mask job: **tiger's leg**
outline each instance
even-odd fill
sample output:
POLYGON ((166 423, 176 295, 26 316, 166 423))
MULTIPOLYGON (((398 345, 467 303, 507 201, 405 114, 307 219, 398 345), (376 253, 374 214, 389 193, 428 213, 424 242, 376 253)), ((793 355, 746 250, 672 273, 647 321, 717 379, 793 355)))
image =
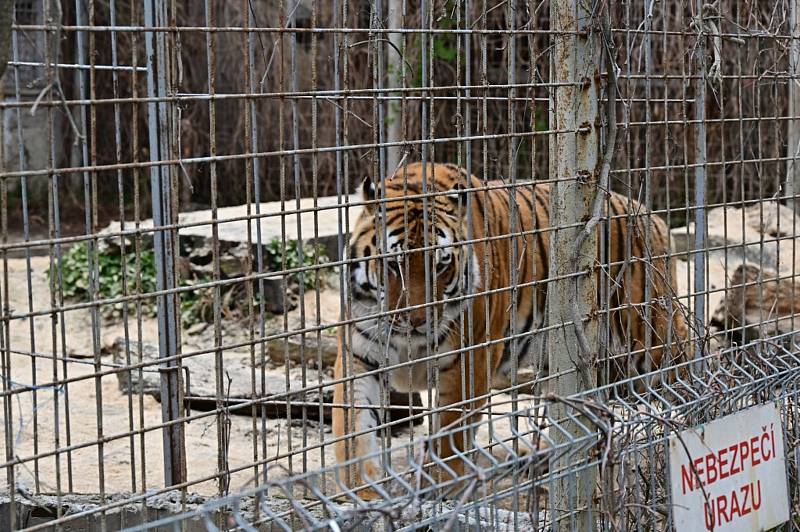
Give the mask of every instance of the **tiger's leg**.
POLYGON ((654 267, 652 294, 653 300, 650 310, 652 327, 651 342, 653 347, 652 364, 653 368, 662 370, 658 376, 659 381, 673 383, 679 372, 683 372, 687 368, 681 367, 677 370, 674 366, 685 360, 686 340, 688 336, 688 329, 683 308, 680 302, 675 298, 676 290, 675 280, 676 276, 674 259, 669 265, 663 258, 655 262, 654 267))
POLYGON ((468 427, 479 420, 482 415, 478 412, 485 403, 491 380, 487 372, 490 364, 492 369, 496 367, 502 355, 503 344, 487 349, 475 350, 472 355, 468 352, 463 354, 448 368, 440 373, 440 386, 437 399, 438 406, 442 411, 438 414, 437 432, 443 433, 433 441, 433 451, 438 459, 432 471, 435 483, 448 483, 448 488, 453 489, 452 480, 464 474, 464 461, 459 455, 470 450, 472 444, 468 427))
POLYGON ((678 301, 670 300, 666 304, 668 308, 664 310, 657 325, 659 336, 664 339, 665 349, 662 349, 662 357, 659 361, 661 368, 665 370, 664 380, 669 384, 673 383, 678 379, 685 379, 688 368, 680 364, 689 359, 687 351, 691 347, 687 344, 688 334, 688 328, 684 310, 678 301), (676 365, 680 366, 674 369, 676 365))
POLYGON ((380 400, 380 386, 377 375, 357 376, 371 369, 356 357, 345 356, 341 341, 334 369, 334 374, 337 381, 348 376, 355 376, 354 379, 336 384, 334 390, 334 408, 332 409, 333 433, 336 439, 334 446, 337 463, 342 464, 355 459, 355 462, 337 471, 337 476, 344 473, 344 484, 350 488, 355 489, 358 496, 365 500, 370 500, 380 497, 373 488, 356 489, 371 481, 374 482, 383 477, 378 456, 377 431, 376 427, 380 424, 377 410, 373 408, 364 408, 363 405, 378 405, 380 400))
POLYGON ((635 353, 633 366, 629 368, 628 376, 642 375, 653 372, 646 380, 637 379, 637 391, 641 393, 645 391, 645 384, 656 386, 664 383, 668 384, 675 381, 676 371, 673 366, 685 359, 685 341, 688 333, 683 310, 678 302, 671 300, 670 295, 662 296, 666 291, 659 285, 660 290, 647 307, 647 312, 642 311, 630 314, 632 337, 630 341, 631 352, 635 353))

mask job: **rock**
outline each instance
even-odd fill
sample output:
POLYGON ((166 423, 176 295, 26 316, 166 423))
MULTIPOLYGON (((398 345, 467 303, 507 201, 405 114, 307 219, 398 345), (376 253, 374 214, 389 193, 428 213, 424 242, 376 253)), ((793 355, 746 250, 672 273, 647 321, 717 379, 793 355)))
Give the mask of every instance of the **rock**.
MULTIPOLYGON (((234 247, 231 247, 227 252, 220 256, 220 269, 223 275, 228 278, 240 277, 245 275, 247 262, 251 256, 250 247, 245 242, 234 247)), ((254 253, 251 257, 255 257, 254 253)))
POLYGON ((201 333, 207 329, 210 324, 205 322, 199 322, 194 324, 187 329, 185 334, 193 336, 201 333))
POLYGON ((329 367, 334 365, 337 354, 337 341, 335 333, 322 331, 318 340, 316 333, 307 333, 303 336, 299 334, 290 336, 284 339, 275 339, 268 341, 269 357, 274 364, 285 364, 287 359, 297 364, 301 364, 311 359, 316 361, 321 355, 323 367, 329 367))
MULTIPOLYGON (((792 209, 776 202, 767 202, 749 206, 743 209, 735 207, 720 207, 709 210, 707 216, 708 233, 706 247, 710 249, 708 253, 709 259, 720 262, 727 271, 731 272, 745 261, 783 272, 792 272, 796 265, 800 266, 800 241, 796 241, 795 228, 800 229, 800 219, 795 217, 792 209)), ((694 222, 687 226, 671 229, 671 240, 674 251, 680 255, 694 250, 695 229, 694 222)))
POLYGON ((731 277, 728 289, 724 298, 714 314, 713 321, 716 328, 727 333, 731 341, 739 343, 742 339, 742 329, 745 341, 790 333, 797 330, 800 320, 800 316, 796 316, 800 310, 800 285, 790 277, 781 278, 776 270, 760 268, 755 264, 745 263, 736 268, 731 277))
POLYGON ((292 333, 289 337, 269 340, 268 345, 270 360, 276 364, 285 364, 287 359, 295 363, 302 364, 311 359, 317 360, 321 353, 323 368, 333 366, 337 355, 337 334, 335 326, 325 327, 325 324, 334 324, 340 320, 340 297, 338 288, 333 284, 320 292, 306 291, 303 303, 305 314, 305 322, 302 322, 299 308, 288 313, 285 325, 283 316, 277 316, 265 323, 265 332, 267 336, 273 336, 287 332, 292 333), (303 335, 299 332, 316 326, 318 314, 319 322, 324 328, 318 332, 307 332, 303 335))
MULTIPOLYGON (((306 369, 306 383, 304 387, 299 371, 295 370, 288 383, 282 371, 266 372, 257 371, 254 386, 249 353, 227 352, 223 353, 222 398, 217 397, 216 357, 214 353, 193 356, 183 359, 184 401, 187 407, 199 410, 216 409, 220 401, 232 409, 232 413, 252 415, 252 407, 236 408, 236 405, 250 400, 254 397, 265 399, 259 407, 259 413, 262 409, 271 417, 282 417, 287 415, 287 402, 293 416, 300 416, 304 413, 313 420, 319 417, 319 403, 325 404, 323 416, 328 419, 333 395, 333 386, 313 389, 318 380, 318 372, 306 369), (312 388, 302 392, 302 388, 312 388)), ((138 370, 117 373, 121 389, 126 392, 130 386, 133 392, 141 391, 161 401, 160 375, 157 364, 144 368, 141 383, 138 370)), ((146 362, 158 360, 158 346, 144 342, 142 360, 146 362)), ((124 339, 118 339, 114 362, 124 365, 124 339)), ((134 355, 138 348, 138 343, 131 342, 132 360, 138 363, 138 356, 134 355)))
MULTIPOLYGON (((140 383, 140 370, 136 369, 126 372, 116 373, 120 387, 123 392, 130 390, 137 394, 141 388, 143 393, 160 398, 160 376, 157 365, 141 368, 142 377, 140 383)), ((125 338, 117 337, 110 349, 114 363, 122 366, 140 363, 139 353, 140 344, 134 341, 126 342, 125 338)), ((141 361, 146 362, 158 359, 159 349, 157 345, 144 341, 141 345, 141 361)))
MULTIPOLYGON (((135 234, 127 234, 121 237, 119 235, 113 236, 102 236, 108 233, 131 232, 136 231, 136 226, 133 222, 128 221, 123 224, 117 221, 111 224, 99 232, 100 239, 98 241, 98 252, 104 254, 109 253, 120 254, 124 245, 125 254, 135 251, 135 234)), ((141 243, 142 249, 147 249, 152 247, 153 243, 153 232, 140 233, 141 243)), ((140 229, 152 228, 152 220, 148 220, 139 225, 140 229)))
MULTIPOLYGON (((297 240, 301 237, 303 241, 324 245, 328 258, 335 260, 338 255, 339 224, 340 212, 343 225, 347 217, 351 230, 361 210, 361 206, 341 206, 336 196, 305 198, 299 201, 299 214, 296 201, 273 202, 218 208, 215 222, 210 209, 179 213, 179 224, 188 225, 179 229, 180 244, 192 250, 199 247, 210 246, 212 241, 212 228, 216 225, 220 251, 224 254, 226 245, 248 244, 248 224, 250 231, 250 243, 255 245, 259 228, 263 247, 275 238, 281 238, 284 233, 287 240, 297 240), (298 217, 300 228, 298 232, 298 217)), ((107 235, 106 239, 109 244, 120 246, 120 236, 109 236, 122 230, 121 222, 113 222, 100 232, 107 235)), ((126 245, 132 242, 133 222, 126 222, 124 228, 126 241, 126 245)), ((343 197, 342 202, 356 203, 362 201, 359 194, 343 197)), ((148 230, 153 228, 153 220, 149 219, 138 223, 140 229, 148 230)), ((143 240, 151 246, 153 231, 142 233, 143 240)))
POLYGON ((210 264, 213 260, 213 250, 210 244, 210 241, 204 241, 200 240, 199 245, 191 246, 188 247, 188 256, 193 268, 210 264))
MULTIPOLYGON (((216 354, 212 353, 190 356, 182 360, 185 402, 188 409, 207 410, 217 408, 220 401, 232 409, 232 413, 252 416, 253 406, 236 408, 237 404, 245 403, 255 397, 263 399, 256 406, 256 410, 272 417, 299 417, 304 415, 311 419, 319 419, 321 404, 323 420, 330 421, 334 385, 327 385, 322 373, 313 369, 297 367, 289 370, 288 381, 284 368, 269 372, 264 368, 255 368, 255 382, 249 353, 226 351, 223 354, 222 397, 218 398, 217 383, 216 354)), ((123 391, 142 392, 161 400, 160 373, 157 364, 143 368, 141 382, 138 369, 117 373, 120 387, 123 391)), ((139 342, 126 343, 125 338, 117 338, 114 344, 114 362, 122 366, 139 362, 139 342), (126 349, 130 349, 130 362, 126 355, 126 349)), ((408 417, 409 406, 407 393, 392 393, 390 397, 391 404, 397 407, 390 410, 390 417, 394 422, 408 417)), ((158 361, 158 346, 144 341, 142 345, 142 362, 158 361)), ((412 394, 412 408, 416 414, 424 411, 419 394, 412 394)))
MULTIPOLYGON (((706 270, 706 285, 708 289, 707 304, 705 319, 705 326, 709 325, 714 314, 724 299, 727 274, 723 263, 718 260, 709 260, 706 270)), ((676 290, 679 302, 687 308, 689 320, 694 310, 694 297, 690 295, 694 293, 694 263, 675 259, 676 273, 675 281, 677 286, 676 290)))
MULTIPOLYGON (((68 357, 74 359, 94 359, 94 354, 92 351, 92 346, 90 345, 84 350, 80 350, 73 346, 68 349, 67 354, 68 357)), ((107 353, 105 349, 101 348, 101 355, 106 355, 107 353)))
POLYGON ((112 355, 116 350, 116 342, 120 339, 112 334, 104 334, 102 338, 102 345, 101 349, 102 354, 107 355, 112 355))
MULTIPOLYGON (((226 398, 246 399, 253 398, 252 377, 249 353, 225 351, 223 355, 223 386, 226 398)), ((216 353, 208 353, 184 358, 181 365, 189 371, 189 377, 185 392, 187 396, 205 396, 216 397, 216 353)), ((133 391, 138 393, 140 387, 144 393, 152 395, 160 400, 160 374, 157 364, 143 368, 143 381, 139 382, 138 370, 131 370, 131 386, 133 391)), ((263 389, 260 374, 256 379, 255 391, 258 397, 287 396, 287 382, 284 374, 267 373, 263 389)), ((142 362, 158 361, 158 346, 144 341, 142 345, 142 362)), ((128 364, 126 360, 126 343, 123 337, 115 341, 114 362, 121 365, 128 364)), ((133 363, 139 363, 138 351, 139 343, 131 341, 130 346, 130 358, 133 363)), ((290 396, 292 390, 303 388, 302 382, 298 379, 290 379, 288 389, 290 396)), ((122 390, 127 392, 128 386, 127 372, 118 373, 122 390)), ((317 382, 317 371, 307 370, 307 382, 312 383, 317 382)), ((319 392, 307 392, 305 400, 318 399, 319 392)), ((332 396, 332 389, 324 394, 332 396)))
MULTIPOLYGON (((121 530, 147 522, 156 518, 181 517, 181 530, 188 532, 198 532, 207 530, 200 511, 197 517, 183 517, 188 509, 199 510, 210 498, 193 493, 188 493, 175 490, 150 494, 143 500, 131 502, 132 494, 123 492, 109 493, 104 495, 64 493, 57 495, 44 494, 31 492, 17 479, 13 503, 6 487, 0 493, 0 530, 11 530, 11 516, 19 527, 20 523, 27 527, 37 526, 50 529, 57 526, 68 531, 121 530), (60 526, 49 524, 60 515, 71 515, 70 521, 60 526), (97 508, 110 503, 116 503, 101 514, 97 508)), ((256 519, 255 509, 264 502, 243 499, 240 506, 250 521, 256 519)), ((222 511, 213 511, 214 519, 224 519, 231 513, 222 511)))
MULTIPOLYGON (((541 383, 541 375, 538 375, 534 370, 525 368, 519 368, 517 372, 517 382, 520 386, 516 389, 521 393, 526 393, 535 394, 534 386, 537 382, 541 383)), ((502 374, 498 371, 494 378, 492 385, 493 389, 504 389, 509 388, 513 385, 508 375, 502 374)))
MULTIPOLYGON (((744 207, 719 207, 708 211, 706 286, 708 290, 705 324, 713 334, 745 326, 749 337, 790 332, 786 327, 790 320, 782 318, 792 314, 792 294, 791 279, 775 281, 778 276, 793 276, 800 263, 800 242, 796 242, 795 229, 800 227, 800 219, 796 218, 792 209, 773 201, 744 207), (743 283, 755 283, 759 278, 767 280, 762 284, 763 300, 758 299, 759 289, 757 284, 742 287, 743 283), (762 312, 769 322, 760 326, 762 312)), ((694 256, 687 254, 694 250, 694 223, 686 227, 671 229, 672 244, 677 257, 689 259, 676 261, 678 292, 680 300, 693 312, 695 299, 689 296, 694 290, 694 256)), ((714 334, 714 338, 723 338, 728 341, 741 341, 741 336, 714 334)))
MULTIPOLYGON (((15 483, 17 490, 12 500, 7 487, 0 489, 0 530, 12 530, 11 521, 12 515, 17 526, 36 527, 69 531, 126 530, 150 523, 153 530, 172 530, 171 522, 183 532, 207 532, 210 523, 250 523, 255 525, 246 529, 263 531, 279 529, 285 530, 303 529, 312 524, 326 524, 330 522, 333 504, 304 505, 302 513, 297 512, 297 501, 289 498, 282 488, 260 489, 257 495, 240 494, 235 497, 235 513, 230 505, 218 505, 218 497, 177 490, 162 491, 149 490, 144 498, 128 492, 107 493, 105 495, 64 493, 57 495, 36 493, 25 487, 18 478, 15 483), (61 525, 50 524, 60 516, 69 516, 69 521, 61 525), (158 527, 151 523, 164 520, 168 523, 158 527), (98 507, 111 506, 100 513, 98 507), (274 519, 265 519, 265 516, 281 516, 274 519)), ((351 529, 362 523, 360 509, 346 503, 336 505, 336 512, 348 511, 345 515, 354 515, 351 529)), ((296 497, 303 497, 305 482, 286 483, 296 491, 296 497)), ((314 475, 310 482, 321 482, 321 476, 314 475)))
MULTIPOLYGON (((219 208, 214 218, 211 209, 179 213, 179 223, 187 226, 179 228, 179 265, 181 279, 207 279, 215 276, 214 252, 215 248, 219 263, 220 277, 227 279, 241 277, 246 274, 248 260, 254 270, 258 270, 257 258, 259 254, 257 229, 260 229, 261 253, 266 259, 271 242, 284 236, 287 242, 302 238, 304 244, 314 244, 323 246, 326 258, 335 260, 339 255, 339 216, 344 224, 346 209, 351 229, 361 210, 360 206, 340 207, 337 197, 301 199, 298 215, 296 202, 277 202, 219 208), (213 230, 216 226, 216 241, 213 230), (298 232, 298 220, 301 226, 298 232)), ((152 246, 153 236, 153 220, 146 220, 138 223, 138 231, 131 222, 113 222, 101 231, 101 245, 107 250, 118 253, 123 241, 130 251, 136 230, 142 236, 144 248, 152 246), (125 231, 123 237, 114 234, 125 231)), ((284 282, 281 275, 261 280, 265 292, 264 302, 268 311, 275 314, 293 311, 297 307, 299 289, 297 279, 289 278, 284 282)), ((360 195, 349 197, 350 202, 360 202, 360 195)), ((265 271, 269 271, 269 263, 264 263, 265 271)))

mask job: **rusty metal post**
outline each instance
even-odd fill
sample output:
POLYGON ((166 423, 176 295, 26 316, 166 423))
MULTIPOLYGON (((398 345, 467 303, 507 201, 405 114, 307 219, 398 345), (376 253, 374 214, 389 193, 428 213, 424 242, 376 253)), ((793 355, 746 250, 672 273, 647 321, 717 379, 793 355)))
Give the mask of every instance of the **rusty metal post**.
MULTIPOLYGON (((171 123, 172 115, 169 102, 165 101, 170 94, 171 76, 168 54, 168 38, 166 32, 146 32, 145 40, 147 59, 147 94, 149 98, 162 98, 159 102, 152 101, 148 103, 148 121, 150 160, 155 162, 171 158, 171 135, 175 130, 171 123)), ((160 364, 162 419, 164 423, 174 422, 182 417, 182 381, 180 361, 172 358, 179 354, 178 337, 179 301, 176 293, 157 296, 157 312, 159 336, 159 357, 167 360, 160 364)), ((150 167, 153 221, 155 227, 175 224, 178 220, 173 199, 177 197, 173 178, 174 166, 158 164, 150 167)), ((164 481, 166 486, 181 484, 186 481, 186 467, 184 429, 183 423, 173 423, 163 427, 164 481)), ((154 231, 154 252, 156 265, 157 289, 161 291, 176 288, 178 280, 176 274, 177 230, 173 228, 154 231)), ((145 25, 149 27, 164 27, 169 25, 165 0, 149 0, 144 3, 145 25)))
MULTIPOLYGON (((707 155, 705 119, 705 99, 707 79, 706 54, 706 44, 704 35, 700 33, 694 51, 694 107, 695 129, 694 206, 695 235, 693 261, 694 266, 693 295, 694 326, 696 331, 704 331, 706 322, 706 299, 708 294, 706 289, 707 231, 706 171, 707 155)), ((705 340, 702 334, 697 334, 695 340, 694 358, 699 362, 693 366, 696 372, 702 372, 705 340)), ((701 26, 705 33, 705 26, 702 22, 703 11, 705 4, 704 0, 695 0, 695 10, 700 16, 701 26)))
MULTIPOLYGON (((553 392, 563 398, 595 387, 598 346, 598 321, 593 311, 598 297, 592 273, 596 261, 597 230, 584 231, 583 225, 591 218, 596 195, 604 193, 596 186, 600 171, 598 94, 601 52, 599 23, 596 28, 590 4, 576 0, 554 0, 551 4, 551 23, 554 31, 551 81, 556 85, 551 90, 554 111, 552 128, 558 131, 551 140, 550 178, 551 182, 550 227, 559 227, 551 236, 550 277, 555 279, 548 287, 548 319, 551 326, 563 325, 549 335, 549 366, 551 375, 556 375, 553 392)), ((550 493, 554 530, 594 530, 597 514, 593 511, 596 476, 595 468, 574 466, 590 459, 584 451, 582 456, 571 452, 559 454, 549 470, 556 474, 564 473, 555 483, 550 493)), ((560 401, 551 406, 551 417, 561 421, 561 430, 551 432, 555 444, 565 444, 586 438, 590 424, 560 401)))

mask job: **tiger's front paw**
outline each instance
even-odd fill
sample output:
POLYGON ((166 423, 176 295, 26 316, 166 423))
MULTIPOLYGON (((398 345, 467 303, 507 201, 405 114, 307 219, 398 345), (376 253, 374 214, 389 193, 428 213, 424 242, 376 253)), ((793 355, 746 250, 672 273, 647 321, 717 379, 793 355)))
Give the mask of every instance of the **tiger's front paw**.
POLYGON ((370 461, 360 463, 352 464, 344 469, 344 478, 341 478, 337 472, 337 479, 342 489, 337 499, 342 500, 352 500, 353 496, 365 502, 383 499, 383 495, 373 486, 377 486, 378 482, 382 477, 380 474, 380 469, 370 461))

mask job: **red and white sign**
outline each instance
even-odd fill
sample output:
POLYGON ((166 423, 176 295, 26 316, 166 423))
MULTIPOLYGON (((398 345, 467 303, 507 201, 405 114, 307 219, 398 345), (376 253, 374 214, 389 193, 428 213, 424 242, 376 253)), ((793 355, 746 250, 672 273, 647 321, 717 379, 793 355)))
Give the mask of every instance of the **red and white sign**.
POLYGON ((681 532, 701 531, 730 532, 767 530, 789 520, 789 510, 782 424, 778 407, 774 404, 767 404, 719 419, 702 426, 684 431, 670 438, 670 466, 674 528, 681 532))

